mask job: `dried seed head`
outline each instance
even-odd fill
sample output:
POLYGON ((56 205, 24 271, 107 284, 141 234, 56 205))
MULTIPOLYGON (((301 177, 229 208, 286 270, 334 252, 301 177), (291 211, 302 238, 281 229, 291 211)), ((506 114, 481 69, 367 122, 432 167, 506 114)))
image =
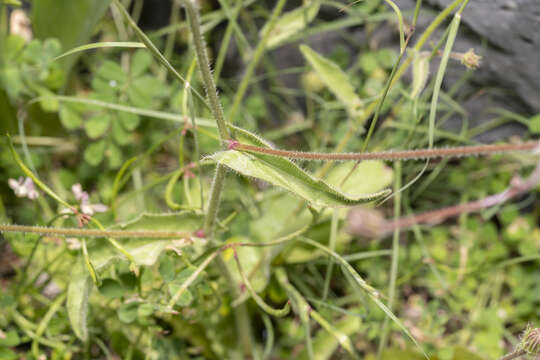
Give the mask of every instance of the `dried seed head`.
POLYGON ((382 214, 376 210, 363 207, 357 207, 348 212, 346 227, 347 232, 353 235, 357 235, 369 238, 379 238, 384 234, 387 226, 387 222, 382 214))
POLYGON ((540 354, 540 328, 534 328, 530 327, 525 330, 519 347, 525 351, 530 355, 536 355, 540 354))
POLYGON ((482 57, 474 53, 474 49, 470 48, 466 53, 462 54, 461 61, 461 63, 467 67, 469 69, 473 69, 471 70, 477 69, 480 65, 480 64, 482 57))

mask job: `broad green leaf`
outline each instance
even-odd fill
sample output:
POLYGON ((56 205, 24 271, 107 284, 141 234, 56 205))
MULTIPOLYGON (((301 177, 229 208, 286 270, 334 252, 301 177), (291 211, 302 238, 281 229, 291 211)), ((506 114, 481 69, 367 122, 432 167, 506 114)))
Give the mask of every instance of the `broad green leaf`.
POLYGON ((373 193, 382 190, 391 184, 393 175, 392 169, 388 167, 381 161, 364 161, 357 165, 353 173, 349 174, 352 169, 356 164, 352 162, 341 163, 334 167, 329 173, 326 179, 327 183, 339 190, 345 193, 373 193), (348 176, 345 182, 342 181, 348 176))
POLYGON ((87 323, 88 301, 93 286, 93 282, 86 269, 82 261, 79 261, 72 275, 68 286, 67 295, 67 310, 69 319, 73 330, 77 337, 83 341, 86 341, 88 337, 87 323))
MULTIPOLYGON (((301 197, 314 205, 334 207, 341 206, 349 206, 372 201, 388 194, 388 190, 370 194, 348 194, 340 192, 322 180, 315 178, 288 159, 257 153, 250 153, 232 150, 215 153, 212 158, 218 162, 244 175, 264 180, 274 185, 282 187, 301 197)), ((242 129, 231 126, 231 130, 235 138, 242 143, 271 148, 269 144, 256 136, 242 129)))
POLYGON ((352 117, 357 117, 363 114, 363 102, 357 95, 347 76, 339 67, 339 66, 330 60, 320 55, 306 45, 301 45, 300 49, 303 55, 317 73, 322 81, 328 88, 345 106, 352 117))
MULTIPOLYGON (((131 76, 135 78, 143 74, 149 67, 152 61, 152 55, 148 51, 144 50, 137 50, 133 56, 131 67, 131 76)), ((145 44, 137 43, 142 45, 143 48, 145 44)))
POLYGON ((124 84, 127 78, 121 67, 115 62, 108 60, 101 65, 97 72, 97 75, 105 80, 112 81, 112 82, 116 81, 117 84, 124 84))
POLYGON ((123 295, 125 291, 121 284, 117 281, 113 279, 107 278, 108 279, 103 279, 100 287, 99 288, 100 293, 104 296, 110 298, 117 298, 122 296, 123 295))
POLYGON ((83 121, 80 115, 76 112, 71 109, 67 106, 63 105, 60 109, 59 115, 62 125, 68 130, 73 130, 78 128, 82 125, 83 121))
POLYGON ((61 52, 62 46, 59 40, 54 38, 45 39, 45 40, 43 44, 42 54, 42 58, 44 62, 49 62, 52 60, 61 52))
POLYGON ((113 121, 112 125, 112 129, 111 129, 114 140, 120 145, 127 145, 131 141, 131 137, 130 135, 124 128, 117 117, 113 121))
POLYGON ((20 338, 18 334, 15 330, 10 330, 6 332, 5 331, 4 337, 0 337, 0 346, 13 347, 14 347, 20 344, 20 338))
POLYGON ((105 140, 100 140, 89 145, 85 150, 84 154, 84 158, 90 165, 95 166, 99 165, 102 162, 105 150, 106 144, 105 140))
POLYGON ((121 322, 128 323, 128 324, 133 322, 137 317, 137 312, 139 304, 135 302, 131 302, 129 303, 125 303, 120 306, 117 311, 118 317, 121 322))
POLYGON ((18 355, 12 350, 4 347, 0 347, 0 359, 5 360, 14 360, 18 358, 18 355))
POLYGON ((123 112, 118 112, 118 118, 119 118, 122 125, 127 131, 131 131, 137 128, 139 124, 140 120, 139 116, 136 115, 131 113, 123 112))
POLYGON ((43 110, 47 112, 57 112, 59 107, 59 105, 58 101, 53 98, 54 94, 53 92, 52 92, 48 89, 42 86, 36 85, 38 84, 33 84, 33 89, 36 90, 40 97, 41 97, 45 98, 39 102, 43 110))
POLYGON ((87 136, 91 139, 96 139, 102 136, 106 133, 109 128, 111 121, 111 116, 105 113, 94 116, 85 123, 85 129, 87 136))
POLYGON ((130 102, 136 106, 140 107, 147 108, 151 107, 154 99, 163 97, 163 96, 167 95, 167 90, 166 86, 161 83, 157 78, 150 76, 142 76, 142 77, 135 79, 129 88, 127 92, 130 102))
POLYGON ((159 268, 159 272, 164 282, 169 282, 173 281, 176 275, 175 266, 174 260, 169 256, 163 256, 160 261, 159 268))
POLYGON ((539 134, 540 132, 540 114, 537 115, 532 117, 529 121, 529 131, 534 134, 539 134))
POLYGON ((184 231, 189 232, 201 229, 202 223, 204 217, 203 215, 187 211, 175 213, 144 213, 131 221, 111 227, 111 229, 120 229, 128 231, 177 231, 179 232, 184 231))
MULTIPOLYGON (((71 49, 86 42, 94 33, 95 26, 99 21, 109 6, 110 0, 34 0, 32 3, 32 24, 35 37, 42 40, 50 38, 55 38, 59 40, 63 49, 71 49)), ((61 59, 65 70, 69 69, 73 63, 77 60, 78 56, 74 56, 61 59)))
POLYGON ((148 316, 152 314, 154 310, 154 306, 152 304, 146 303, 142 303, 144 304, 140 304, 137 310, 137 315, 139 318, 148 316))
POLYGON ((109 167, 112 169, 116 169, 120 167, 122 165, 123 157, 121 149, 113 143, 110 143, 107 149, 106 150, 106 155, 109 161, 109 167))
MULTIPOLYGON (((187 289, 183 291, 183 292, 180 296, 176 301, 176 305, 183 307, 188 306, 193 300, 193 296, 191 292, 187 289)), ((168 284, 168 290, 170 295, 173 296, 176 294, 181 287, 183 283, 183 281, 175 281, 168 284)))
MULTIPOLYGON (((320 8, 320 4, 318 0, 313 1, 309 1, 306 5, 285 13, 277 20, 269 34, 269 38, 267 42, 267 47, 271 49, 276 47, 291 36, 306 28, 316 16, 320 8)), ((260 31, 261 36, 265 33, 267 25, 265 25, 260 31)))

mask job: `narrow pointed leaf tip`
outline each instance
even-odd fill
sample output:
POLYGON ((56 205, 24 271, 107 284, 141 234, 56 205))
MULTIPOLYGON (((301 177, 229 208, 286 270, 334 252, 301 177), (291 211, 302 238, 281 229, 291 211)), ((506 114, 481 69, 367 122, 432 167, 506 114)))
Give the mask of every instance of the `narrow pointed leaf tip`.
MULTIPOLYGON (((391 190, 382 190, 382 185, 376 192, 365 194, 345 193, 322 180, 314 177, 302 169, 292 161, 285 158, 277 157, 264 154, 250 153, 233 150, 228 150, 214 154, 211 158, 223 165, 238 172, 243 175, 253 177, 283 188, 317 206, 327 206, 331 207, 350 206, 372 201, 388 195, 391 190)), ((231 125, 230 130, 235 139, 244 144, 249 144, 262 147, 272 148, 268 142, 249 132, 231 125)))
POLYGON ((336 98, 342 102, 350 116, 355 118, 362 117, 364 110, 364 105, 362 101, 356 93, 354 88, 350 82, 349 78, 337 64, 319 54, 306 45, 301 45, 300 50, 305 58, 313 68, 327 88, 333 93, 336 98))

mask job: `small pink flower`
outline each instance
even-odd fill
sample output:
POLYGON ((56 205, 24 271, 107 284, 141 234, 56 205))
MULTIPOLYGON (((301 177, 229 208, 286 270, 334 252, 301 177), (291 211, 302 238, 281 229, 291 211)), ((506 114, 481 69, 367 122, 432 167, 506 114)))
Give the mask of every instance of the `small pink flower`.
POLYGON ((72 186, 72 191, 74 195, 76 200, 80 201, 80 208, 82 213, 88 215, 92 215, 95 213, 102 213, 107 211, 108 207, 103 204, 89 204, 89 196, 87 192, 83 190, 81 184, 77 183, 72 186))
POLYGON ((32 200, 36 199, 40 195, 35 188, 34 184, 31 178, 27 177, 28 178, 19 177, 18 181, 14 179, 9 179, 8 182, 9 187, 12 189, 17 197, 27 197, 32 200))

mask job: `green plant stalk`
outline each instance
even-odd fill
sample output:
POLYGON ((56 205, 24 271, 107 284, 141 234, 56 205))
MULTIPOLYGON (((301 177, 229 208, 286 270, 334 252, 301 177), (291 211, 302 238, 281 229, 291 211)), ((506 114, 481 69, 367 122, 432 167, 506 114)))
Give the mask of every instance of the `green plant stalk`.
POLYGON ((393 1, 389 0, 385 0, 386 3, 393 9, 397 16, 398 20, 399 27, 400 43, 400 52, 404 52, 406 47, 405 38, 405 33, 404 26, 403 17, 399 8, 393 1))
POLYGON ((272 323, 270 319, 267 315, 263 314, 262 319, 265 327, 267 339, 263 352, 262 359, 265 360, 269 358, 271 354, 274 344, 274 332, 272 323))
POLYGON ((35 332, 36 337, 34 338, 31 346, 33 355, 37 360, 39 357, 39 346, 38 339, 41 338, 54 314, 57 312, 67 296, 66 291, 57 297, 51 305, 39 324, 35 332))
POLYGON ((344 273, 349 274, 353 284, 367 293, 368 297, 393 321, 422 352, 426 359, 429 359, 427 355, 421 347, 420 345, 410 332, 396 316, 381 302, 379 292, 374 288, 366 283, 366 282, 350 264, 342 257, 334 251, 332 251, 325 246, 315 241, 305 237, 299 236, 298 241, 312 246, 321 250, 335 258, 336 260, 341 266, 344 273))
POLYGON ((416 27, 417 22, 420 11, 422 4, 422 0, 417 0, 413 17, 412 28, 416 27))
POLYGON ((86 242, 86 238, 83 238, 81 242, 82 255, 83 255, 84 262, 95 285, 97 286, 101 283, 98 277, 94 267, 91 262, 88 252, 86 242))
POLYGON ((247 68, 233 100, 233 104, 228 115, 229 122, 233 122, 239 109, 239 107, 247 90, 249 83, 256 68, 265 50, 268 39, 275 24, 287 0, 279 0, 273 10, 269 20, 265 25, 266 29, 261 38, 254 52, 253 57, 247 68))
MULTIPOLYGON (((392 252, 392 256, 390 278, 387 307, 391 312, 394 305, 396 290, 396 281, 398 272, 399 254, 399 237, 400 233, 399 229, 395 229, 393 233, 392 252)), ((399 219, 401 211, 401 183, 402 169, 401 162, 397 161, 394 165, 394 174, 395 178, 394 185, 394 192, 395 196, 394 203, 394 218, 395 220, 399 219)), ((383 324, 381 336, 379 344, 377 357, 380 359, 383 351, 386 347, 389 328, 389 318, 385 317, 383 324)))
POLYGON ((429 149, 433 147, 434 139, 435 118, 436 118, 438 100, 441 88, 449 58, 450 53, 453 47, 455 40, 459 27, 461 16, 458 14, 456 14, 451 24, 446 44, 437 74, 435 82, 431 105, 430 109, 429 122, 429 129, 430 129, 428 141, 429 145, 429 149))
POLYGON ((263 299, 256 293, 248 279, 243 269, 238 257, 236 250, 234 250, 234 258, 239 272, 242 278, 244 284, 251 296, 258 306, 268 314, 272 316, 278 317, 282 317, 287 316, 290 310, 290 305, 288 301, 283 308, 279 309, 275 309, 265 303, 263 299))
POLYGON ((292 286, 289 281, 286 273, 283 268, 278 268, 275 272, 275 276, 279 283, 285 290, 288 295, 293 301, 293 305, 295 309, 299 316, 302 323, 305 328, 306 338, 306 351, 310 360, 314 359, 313 353, 313 349, 311 337, 310 317, 311 307, 298 291, 297 289, 292 286))
MULTIPOLYGON (((336 251, 335 250, 339 220, 339 208, 335 208, 333 213, 331 223, 331 228, 329 242, 329 247, 332 251, 336 251)), ((325 301, 327 298, 334 265, 334 259, 329 255, 327 269, 323 288, 322 301, 325 301)))
POLYGON ((221 249, 217 249, 206 258, 196 269, 184 282, 177 291, 172 297, 168 304, 168 305, 171 310, 181 296, 187 289, 197 278, 204 270, 219 254, 221 249))
MULTIPOLYGON (((217 90, 212 76, 208 59, 201 32, 198 13, 195 9, 191 0, 183 0, 183 4, 186 9, 189 23, 192 34, 200 70, 203 81, 213 114, 217 124, 223 148, 227 147, 226 140, 230 140, 230 135, 228 131, 222 107, 217 94, 217 90)), ((217 164, 212 184, 207 212, 205 220, 204 229, 211 240, 213 237, 213 230, 219 206, 219 202, 224 185, 226 170, 223 166, 217 164)))
POLYGON ((242 4, 242 0, 236 0, 236 5, 231 14, 229 13, 229 9, 226 0, 219 0, 220 3, 224 11, 229 18, 228 20, 229 22, 226 29, 215 64, 214 77, 215 82, 218 84, 226 55, 233 33, 235 26, 236 19, 242 4))
MULTIPOLYGON (((189 24, 191 30, 201 74, 211 109, 217 124, 222 145, 225 149, 230 138, 222 107, 218 97, 216 87, 212 76, 204 42, 201 32, 198 12, 195 10, 192 0, 183 0, 182 2, 186 10, 189 24)), ((217 164, 214 175, 210 195, 204 226, 204 231, 211 242, 215 242, 214 235, 214 225, 216 221, 219 207, 219 203, 224 184, 226 169, 223 165, 217 164)), ((244 354, 255 351, 252 345, 251 328, 245 303, 236 308, 234 312, 236 328, 239 335, 239 344, 244 354)), ((232 276, 221 256, 218 256, 217 261, 220 269, 224 275, 232 293, 237 298, 239 294, 239 288, 232 281, 232 276)))

